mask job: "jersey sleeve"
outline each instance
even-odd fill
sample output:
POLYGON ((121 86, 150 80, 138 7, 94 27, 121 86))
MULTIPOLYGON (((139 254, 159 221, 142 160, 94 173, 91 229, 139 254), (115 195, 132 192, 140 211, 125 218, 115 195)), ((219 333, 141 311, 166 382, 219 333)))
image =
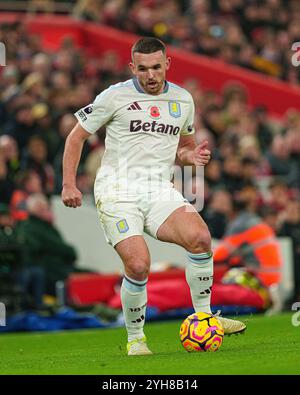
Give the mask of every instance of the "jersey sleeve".
POLYGON ((81 126, 89 133, 93 134, 102 126, 108 123, 112 119, 114 111, 115 106, 113 106, 112 100, 113 96, 109 89, 106 89, 100 94, 95 98, 94 102, 80 109, 74 114, 78 121, 81 126))
POLYGON ((195 107, 193 99, 191 95, 189 95, 190 97, 189 107, 186 120, 181 130, 180 135, 192 135, 195 133, 194 124, 195 107))

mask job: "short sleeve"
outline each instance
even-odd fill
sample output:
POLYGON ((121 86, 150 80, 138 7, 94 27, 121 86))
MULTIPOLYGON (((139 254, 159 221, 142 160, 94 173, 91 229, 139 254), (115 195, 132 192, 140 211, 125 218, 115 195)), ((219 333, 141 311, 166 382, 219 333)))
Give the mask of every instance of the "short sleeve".
POLYGON ((187 117, 183 127, 182 128, 180 134, 183 135, 193 135, 195 132, 194 127, 194 123, 195 107, 193 99, 191 95, 189 95, 190 99, 189 106, 187 113, 187 117))
POLYGON ((112 93, 109 88, 100 94, 95 98, 94 102, 80 109, 74 114, 78 121, 81 126, 89 133, 93 134, 101 127, 106 124, 112 119, 115 107, 112 102, 112 93))

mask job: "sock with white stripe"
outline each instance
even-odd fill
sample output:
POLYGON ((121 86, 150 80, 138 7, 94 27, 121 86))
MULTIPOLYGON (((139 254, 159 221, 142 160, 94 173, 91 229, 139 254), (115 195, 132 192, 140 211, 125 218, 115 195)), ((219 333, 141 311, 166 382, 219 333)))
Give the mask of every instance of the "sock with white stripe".
POLYGON ((195 309, 195 312, 202 312, 211 313, 210 303, 211 295, 211 289, 213 281, 213 259, 212 252, 208 252, 197 254, 193 254, 187 251, 188 262, 186 268, 186 279, 189 285, 194 309, 195 309))
POLYGON ((121 298, 124 318, 127 331, 128 335, 128 342, 132 341, 132 340, 141 338, 145 336, 143 330, 145 319, 147 300, 147 292, 146 288, 147 280, 139 281, 132 279, 125 275, 121 287, 121 298))

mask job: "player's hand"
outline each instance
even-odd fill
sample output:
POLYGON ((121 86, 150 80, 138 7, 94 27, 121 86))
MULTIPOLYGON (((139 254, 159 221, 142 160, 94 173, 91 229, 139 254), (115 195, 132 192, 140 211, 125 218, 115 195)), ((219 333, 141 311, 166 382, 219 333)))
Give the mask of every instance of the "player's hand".
POLYGON ((77 186, 72 187, 64 186, 62 192, 61 196, 63 202, 66 207, 71 207, 73 208, 80 207, 82 203, 82 193, 75 187, 77 186))
POLYGON ((194 165, 199 166, 204 166, 209 162, 211 158, 211 154, 210 150, 207 149, 208 145, 208 141, 206 140, 205 140, 195 148, 193 154, 193 159, 194 165))

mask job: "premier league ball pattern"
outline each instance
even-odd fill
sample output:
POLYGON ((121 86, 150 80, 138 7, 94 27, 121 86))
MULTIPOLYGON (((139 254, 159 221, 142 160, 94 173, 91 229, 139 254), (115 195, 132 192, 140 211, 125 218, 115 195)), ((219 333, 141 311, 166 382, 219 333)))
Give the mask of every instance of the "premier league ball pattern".
POLYGON ((224 331, 221 325, 218 321, 213 315, 201 312, 199 312, 191 315, 186 318, 183 322, 180 328, 180 339, 183 346, 188 352, 204 351, 208 351, 212 352, 216 351, 221 347, 224 335, 224 331))

